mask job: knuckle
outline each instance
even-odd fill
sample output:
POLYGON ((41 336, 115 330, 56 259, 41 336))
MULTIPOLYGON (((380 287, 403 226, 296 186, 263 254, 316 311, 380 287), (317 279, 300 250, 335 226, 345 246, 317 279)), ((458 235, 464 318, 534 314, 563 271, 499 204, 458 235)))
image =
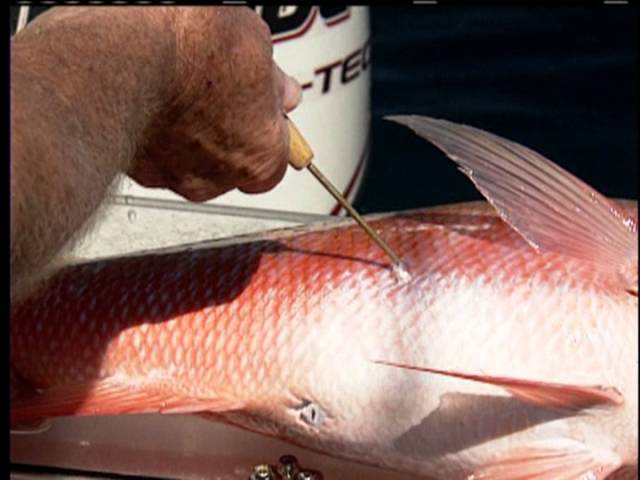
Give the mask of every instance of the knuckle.
POLYGON ((271 33, 269 25, 262 19, 259 15, 255 14, 255 18, 257 19, 257 27, 259 30, 263 38, 270 46, 272 45, 271 38, 271 33))
POLYGON ((251 41, 271 46, 271 33, 268 24, 251 8, 244 8, 230 7, 230 22, 234 25, 242 25, 243 34, 241 38, 251 41))
POLYGON ((285 175, 287 170, 287 161, 288 155, 286 150, 272 148, 268 150, 263 154, 254 158, 248 170, 249 174, 245 178, 245 180, 242 185, 241 190, 252 193, 256 193, 269 191, 281 182, 285 175))
POLYGON ((135 181, 142 186, 148 188, 156 188, 164 186, 166 183, 164 179, 161 175, 139 169, 135 169, 130 171, 128 175, 135 181))
POLYGON ((255 10, 249 8, 243 13, 249 17, 249 21, 254 28, 256 32, 258 39, 265 43, 269 44, 270 47, 272 43, 270 27, 267 23, 255 10))
POLYGON ((201 203, 206 201, 213 197, 200 190, 195 190, 187 189, 189 190, 180 189, 174 190, 174 191, 188 200, 195 203, 201 203))
POLYGON ((246 178, 253 182, 259 182, 264 180, 268 175, 268 166, 266 160, 261 156, 257 156, 254 160, 250 167, 248 169, 248 173, 246 178))
POLYGON ((264 62, 269 64, 273 56, 273 46, 270 29, 267 23, 259 16, 254 12, 250 12, 253 17, 254 30, 255 34, 254 39, 260 49, 261 56, 264 62))
POLYGON ((284 177, 286 173, 287 165, 286 161, 283 161, 283 158, 281 158, 277 161, 272 163, 271 168, 269 174, 265 181, 269 189, 272 188, 280 182, 284 177))
POLYGON ((281 182, 285 176, 286 174, 288 164, 286 160, 279 163, 275 173, 273 177, 272 176, 274 183, 273 187, 274 186, 281 182))
POLYGON ((208 180, 190 175, 185 175, 179 183, 170 188, 171 190, 188 200, 194 202, 204 202, 218 195, 219 188, 208 180))
POLYGON ((194 198, 191 190, 183 188, 179 186, 174 186, 169 188, 171 190, 179 195, 184 198, 190 201, 194 201, 194 198))

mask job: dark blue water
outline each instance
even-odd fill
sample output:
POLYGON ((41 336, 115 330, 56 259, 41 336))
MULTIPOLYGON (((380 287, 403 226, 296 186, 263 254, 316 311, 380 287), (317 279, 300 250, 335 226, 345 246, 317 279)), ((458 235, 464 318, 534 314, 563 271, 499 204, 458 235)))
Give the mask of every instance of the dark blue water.
POLYGON ((384 114, 413 113, 444 118, 477 126, 521 143, 543 154, 607 195, 637 199, 638 134, 638 9, 633 7, 607 6, 587 8, 478 8, 423 6, 407 8, 372 7, 371 12, 372 46, 372 148, 369 168, 356 203, 363 212, 386 211, 481 198, 472 185, 442 153, 401 127, 382 120, 384 114))

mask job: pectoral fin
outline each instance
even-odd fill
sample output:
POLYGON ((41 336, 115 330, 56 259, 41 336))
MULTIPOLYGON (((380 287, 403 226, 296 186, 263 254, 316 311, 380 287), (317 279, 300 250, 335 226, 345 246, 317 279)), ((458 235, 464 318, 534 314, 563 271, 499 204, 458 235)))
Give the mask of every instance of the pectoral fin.
POLYGON ((245 405, 237 400, 222 397, 210 398, 200 398, 180 394, 161 388, 129 385, 109 380, 96 382, 71 384, 56 386, 26 397, 12 399, 11 418, 13 426, 28 423, 44 418, 74 415, 114 415, 136 413, 175 413, 218 412, 242 409, 245 405))
POLYGON ((503 388, 523 401, 545 407, 573 410, 580 410, 599 405, 621 405, 624 400, 622 395, 615 387, 605 386, 587 386, 552 383, 505 377, 463 373, 454 371, 413 366, 383 361, 375 361, 374 363, 405 369, 453 377, 495 385, 503 388))

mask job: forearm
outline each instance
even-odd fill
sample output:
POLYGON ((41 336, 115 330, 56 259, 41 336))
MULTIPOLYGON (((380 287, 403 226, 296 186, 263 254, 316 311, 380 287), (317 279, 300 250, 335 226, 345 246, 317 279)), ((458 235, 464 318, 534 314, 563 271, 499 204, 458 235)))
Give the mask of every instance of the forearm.
MULTIPOLYGON (((137 34, 136 9, 128 9, 128 15, 119 17, 117 22, 111 21, 109 8, 100 11, 68 8, 60 18, 42 17, 12 40, 11 88, 11 286, 17 289, 47 264, 91 215, 100 203, 117 173, 128 169, 150 126, 148 121, 162 106, 163 86, 173 71, 170 52, 171 46, 155 40, 147 28, 144 35, 137 34)), ((165 19, 158 19, 158 28, 164 28, 161 24, 165 19)))

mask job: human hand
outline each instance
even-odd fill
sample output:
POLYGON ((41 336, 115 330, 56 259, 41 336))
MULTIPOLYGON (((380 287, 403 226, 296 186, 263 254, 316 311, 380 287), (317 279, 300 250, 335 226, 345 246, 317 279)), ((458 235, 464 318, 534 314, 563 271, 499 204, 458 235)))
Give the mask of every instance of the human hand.
POLYGON ((274 187, 284 176, 288 162, 289 135, 284 113, 292 110, 300 101, 301 89, 297 82, 282 72, 272 59, 272 44, 268 26, 252 10, 242 7, 156 7, 149 10, 149 16, 168 16, 175 34, 175 62, 167 65, 168 76, 171 80, 167 95, 170 101, 159 110, 146 130, 143 147, 139 149, 128 174, 142 186, 168 188, 192 201, 206 201, 235 188, 248 193, 264 192, 274 187))

